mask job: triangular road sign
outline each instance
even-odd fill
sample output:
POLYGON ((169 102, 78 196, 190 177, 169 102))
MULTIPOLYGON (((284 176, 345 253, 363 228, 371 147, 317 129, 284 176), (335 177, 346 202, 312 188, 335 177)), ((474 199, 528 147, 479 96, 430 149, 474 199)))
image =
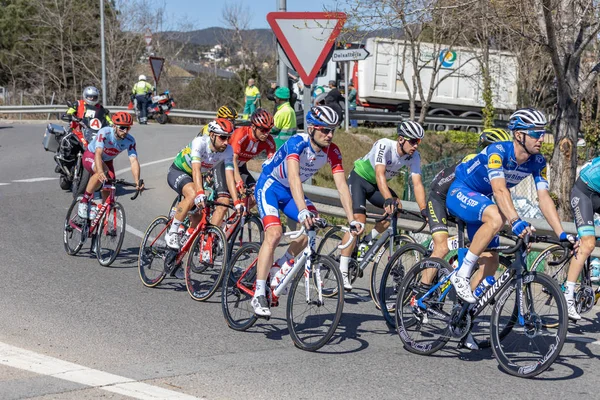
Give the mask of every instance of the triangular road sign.
POLYGON ((154 77, 155 82, 158 83, 162 70, 164 63, 164 58, 150 56, 152 57, 149 57, 150 66, 154 77))
POLYGON ((267 14, 267 20, 279 42, 304 84, 309 85, 313 82, 318 72, 328 55, 346 20, 346 14, 339 12, 272 12, 267 14))

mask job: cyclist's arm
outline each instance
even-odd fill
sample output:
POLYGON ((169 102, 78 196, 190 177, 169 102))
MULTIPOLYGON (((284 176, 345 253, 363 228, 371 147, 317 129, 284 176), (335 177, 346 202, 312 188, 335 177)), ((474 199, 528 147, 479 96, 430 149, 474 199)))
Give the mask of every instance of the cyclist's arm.
POLYGON ((130 156, 129 158, 131 166, 131 170, 134 181, 136 183, 137 187, 139 187, 140 173, 140 165, 137 157, 135 156, 130 156))
POLYGON ((236 183, 242 181, 241 175, 239 171, 239 167, 238 162, 239 157, 238 154, 234 153, 233 158, 233 163, 234 171, 233 169, 234 177, 234 187, 236 183))
POLYGON ((234 170, 230 169, 225 169, 225 173, 227 186, 230 194, 234 203, 238 200, 238 198, 235 181, 234 178, 234 170))
POLYGON ((378 189, 382 195, 385 200, 392 197, 391 191, 390 191, 388 186, 387 181, 385 174, 386 166, 383 164, 376 164, 375 169, 376 181, 378 189))
POLYGON ((420 174, 413 173, 412 176, 415 198, 420 210, 426 209, 426 196, 424 187, 422 182, 422 178, 420 174))
POLYGON ((347 182, 343 173, 334 173, 333 176, 334 182, 339 193, 342 206, 346 214, 348 221, 350 222, 354 220, 353 212, 351 195, 348 186, 347 182))
POLYGON ((100 175, 100 174, 104 174, 104 164, 102 159, 103 147, 101 147, 97 146, 94 153, 94 157, 96 170, 95 172, 100 175))
POLYGON ((552 228, 558 238, 562 232, 564 232, 559 216, 553 201, 548 191, 543 189, 537 191, 539 202, 539 206, 541 211, 548 223, 552 228))
POLYGON ((192 161, 192 178, 195 186, 195 190, 196 192, 204 190, 202 173, 201 170, 201 163, 192 161))
POLYGON ((300 177, 300 170, 299 161, 292 158, 289 158, 285 160, 288 173, 288 180, 293 199, 299 211, 307 209, 307 207, 300 177))
POLYGON ((514 220, 520 218, 514 206, 510 192, 506 185, 506 180, 503 178, 495 178, 490 181, 493 192, 494 199, 501 212, 507 219, 509 223, 514 220))

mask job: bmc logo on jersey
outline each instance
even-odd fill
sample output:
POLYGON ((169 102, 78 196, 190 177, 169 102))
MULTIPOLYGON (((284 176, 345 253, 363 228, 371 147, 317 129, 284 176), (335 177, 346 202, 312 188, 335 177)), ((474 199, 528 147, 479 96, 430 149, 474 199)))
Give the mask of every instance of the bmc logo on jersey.
POLYGON ((500 156, 497 154, 493 154, 489 156, 488 161, 488 168, 492 169, 496 169, 501 168, 502 164, 502 160, 500 156))

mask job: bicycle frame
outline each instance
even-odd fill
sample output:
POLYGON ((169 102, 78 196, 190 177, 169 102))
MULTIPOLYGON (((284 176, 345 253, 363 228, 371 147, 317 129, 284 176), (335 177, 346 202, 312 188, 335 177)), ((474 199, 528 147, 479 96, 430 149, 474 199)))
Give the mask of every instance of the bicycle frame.
MULTIPOLYGON (((105 213, 110 213, 112 207, 115 202, 115 198, 116 186, 113 184, 109 185, 103 185, 102 190, 109 190, 109 195, 105 201, 97 205, 98 208, 96 217, 91 221, 89 230, 88 235, 90 238, 95 233, 101 219, 105 213)), ((116 230, 116 217, 113 221, 116 230)), ((103 228, 108 229, 108 224, 103 228)))

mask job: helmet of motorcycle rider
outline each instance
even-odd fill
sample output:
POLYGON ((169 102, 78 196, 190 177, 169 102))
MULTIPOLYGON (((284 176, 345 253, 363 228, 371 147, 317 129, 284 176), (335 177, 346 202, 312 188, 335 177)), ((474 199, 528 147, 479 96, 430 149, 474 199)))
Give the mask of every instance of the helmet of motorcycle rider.
POLYGON ((87 87, 83 90, 82 97, 86 104, 91 105, 89 106, 94 106, 98 104, 99 98, 99 91, 96 87, 90 86, 88 87, 87 87))
POLYGON ((145 75, 141 74, 138 79, 141 81, 146 81, 147 79, 145 75))

